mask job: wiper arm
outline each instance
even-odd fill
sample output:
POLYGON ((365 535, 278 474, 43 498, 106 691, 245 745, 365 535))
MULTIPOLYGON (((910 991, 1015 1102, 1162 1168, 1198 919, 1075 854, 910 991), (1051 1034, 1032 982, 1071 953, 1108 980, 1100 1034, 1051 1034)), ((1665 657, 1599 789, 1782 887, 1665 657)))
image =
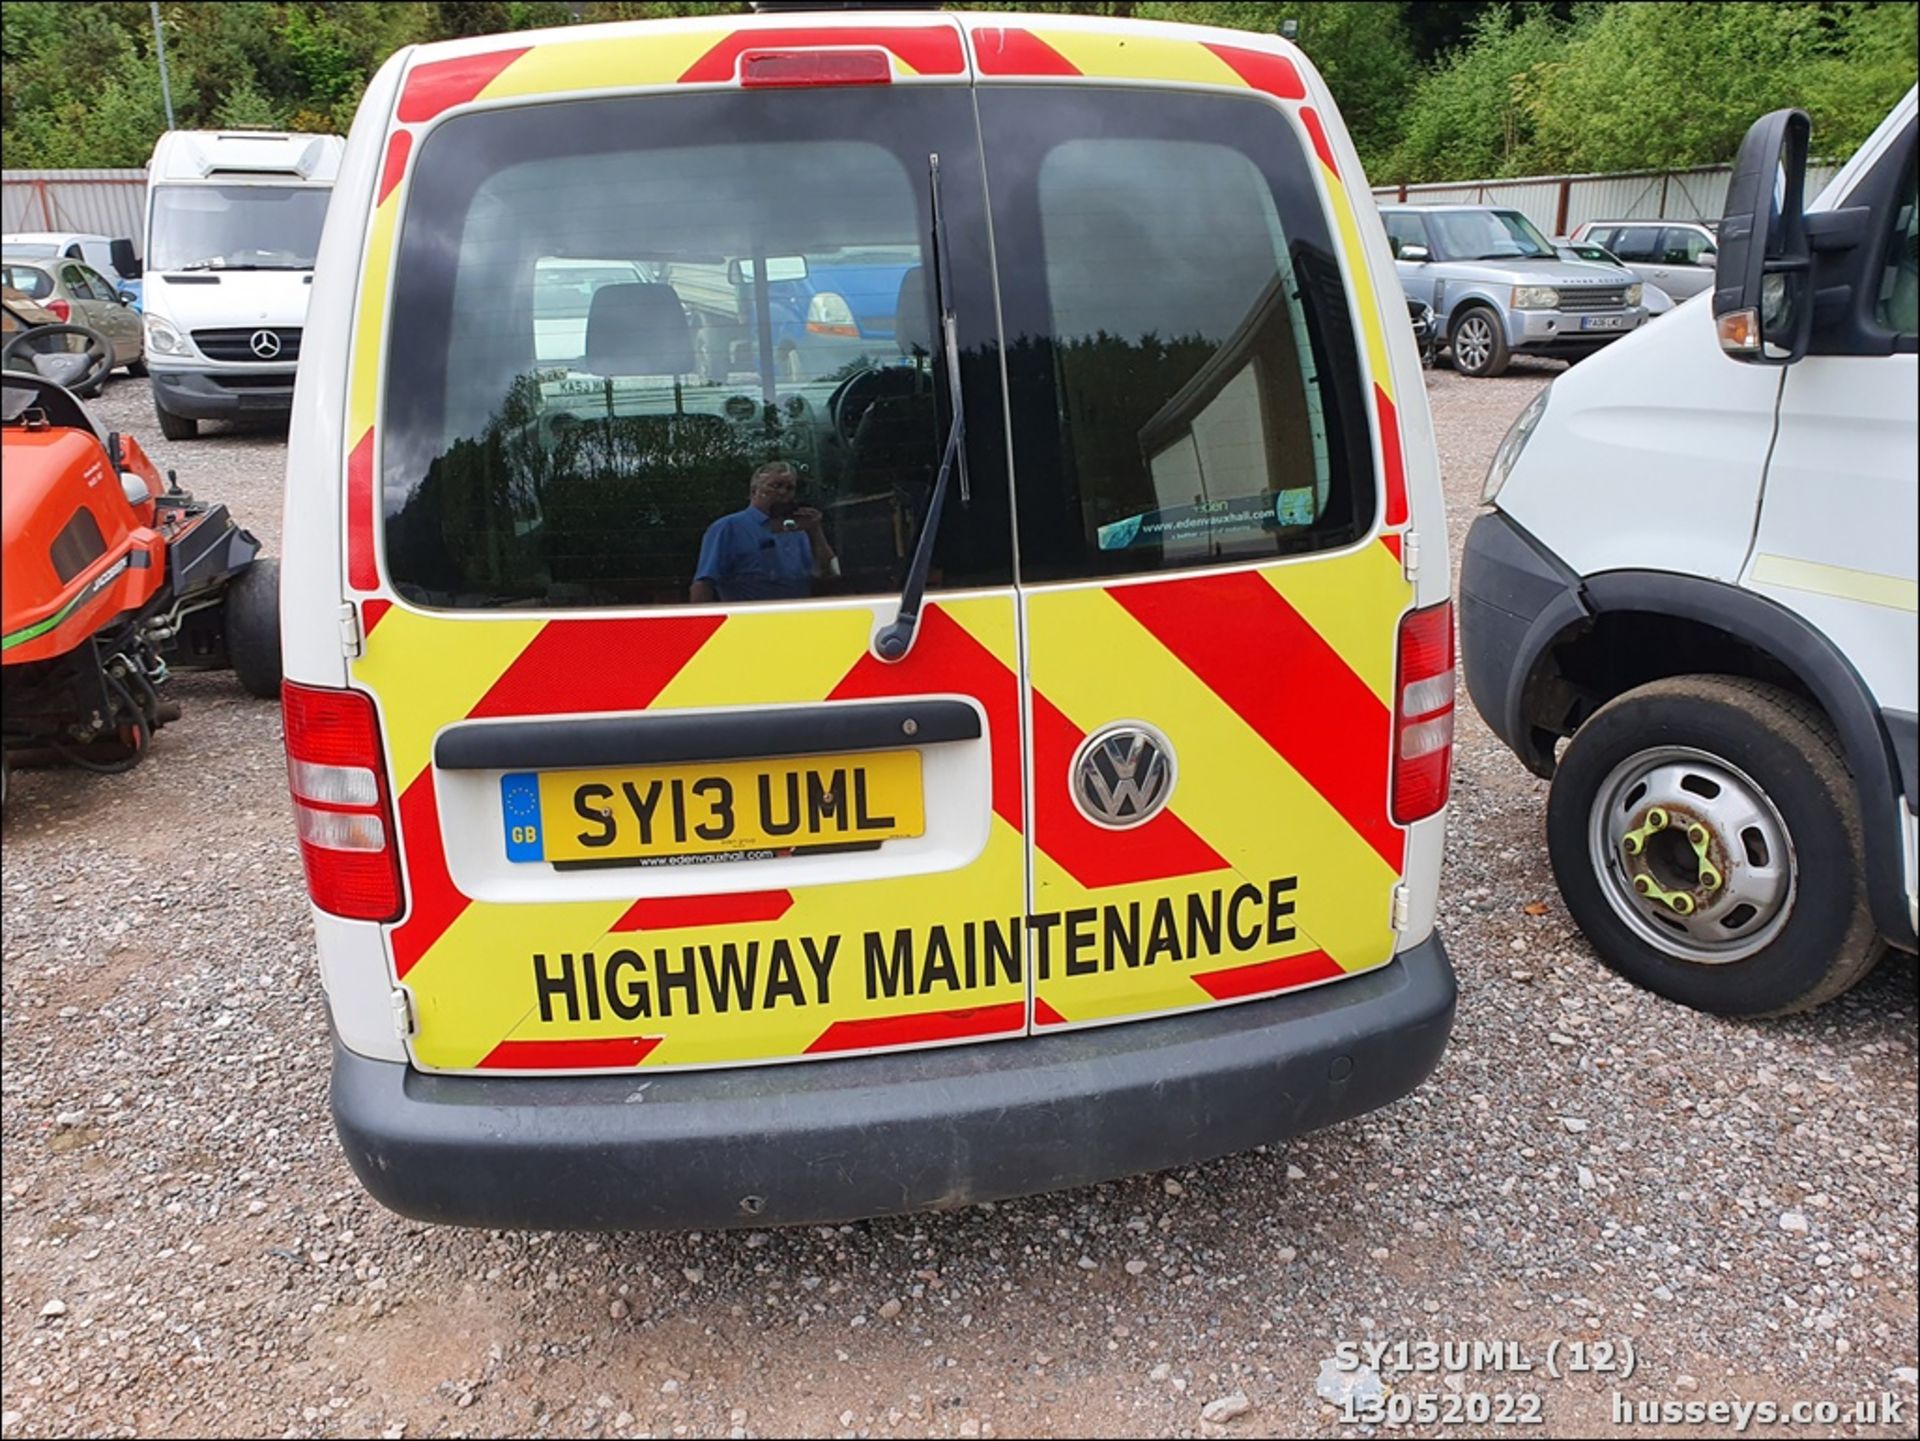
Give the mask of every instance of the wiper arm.
POLYGON ((930 570, 933 549, 953 464, 962 447, 964 434, 964 418, 956 413, 951 426, 941 464, 895 619, 877 634, 874 641, 875 653, 884 661, 899 661, 907 655, 915 638, 923 598, 930 570))
POLYGON ((929 156, 935 294, 948 379, 952 417, 940 466, 894 620, 874 636, 874 651, 882 661, 897 662, 908 654, 915 638, 949 481, 957 463, 960 472, 962 504, 970 503, 964 453, 965 424, 955 317, 951 305, 952 288, 948 268, 948 250, 940 204, 939 163, 937 153, 929 156))

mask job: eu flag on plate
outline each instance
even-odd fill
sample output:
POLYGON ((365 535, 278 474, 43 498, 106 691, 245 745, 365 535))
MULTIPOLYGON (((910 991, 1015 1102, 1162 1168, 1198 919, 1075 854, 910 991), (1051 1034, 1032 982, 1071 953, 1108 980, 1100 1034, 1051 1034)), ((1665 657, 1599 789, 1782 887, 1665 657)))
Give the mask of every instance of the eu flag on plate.
POLYGON ((544 857, 538 777, 534 772, 504 774, 501 780, 502 807, 507 858, 512 862, 541 861, 544 857))

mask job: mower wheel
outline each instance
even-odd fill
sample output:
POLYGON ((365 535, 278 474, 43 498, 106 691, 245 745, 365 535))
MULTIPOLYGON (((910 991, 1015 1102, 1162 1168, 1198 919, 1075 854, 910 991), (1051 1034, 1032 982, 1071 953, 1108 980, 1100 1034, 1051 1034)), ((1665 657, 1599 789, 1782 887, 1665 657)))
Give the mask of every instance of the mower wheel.
POLYGON ((225 633, 229 659, 236 678, 250 694, 266 699, 278 699, 282 680, 282 655, 279 613, 279 569, 277 559, 263 558, 252 561, 229 585, 225 601, 225 633))

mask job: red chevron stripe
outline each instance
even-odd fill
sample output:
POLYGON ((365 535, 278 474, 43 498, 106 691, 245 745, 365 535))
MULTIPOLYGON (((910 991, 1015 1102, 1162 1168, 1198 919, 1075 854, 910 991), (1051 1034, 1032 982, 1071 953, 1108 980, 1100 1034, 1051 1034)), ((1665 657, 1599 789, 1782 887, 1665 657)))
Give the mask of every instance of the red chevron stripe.
POLYGON ((1403 541, 1401 532, 1392 532, 1380 536, 1380 541, 1399 562, 1403 559, 1403 541))
POLYGON ((1386 526, 1404 525, 1408 518, 1408 502, 1402 446, 1395 407, 1382 388, 1377 383, 1374 387, 1386 488, 1386 526))
POLYGON ((1335 180, 1339 179, 1339 168, 1333 156, 1329 140, 1320 117, 1312 107, 1302 107, 1299 113, 1302 124, 1306 128, 1316 153, 1322 162, 1333 173, 1335 180))
POLYGON ((611 932, 655 931, 707 926, 734 925, 778 920, 792 907, 792 894, 785 890, 722 895, 639 899, 611 928, 611 932))
POLYGON ((735 80, 738 57, 748 49, 881 47, 889 51, 921 75, 950 75, 964 73, 965 63, 958 32, 947 25, 921 27, 749 29, 739 30, 718 42, 679 77, 679 83, 723 83, 735 80))
POLYGON ((1042 1026, 1054 1026, 1066 1024, 1066 1019, 1043 998, 1035 997, 1033 1011, 1035 1024, 1042 1026))
POLYGON ((384 202, 403 176, 412 141, 411 132, 401 128, 390 135, 376 203, 384 202))
POLYGON ((445 110, 472 100, 515 60, 527 53, 531 47, 517 47, 417 65, 408 75, 396 112, 400 123, 415 125, 430 120, 445 110))
POLYGON ((348 580, 352 589, 364 591, 376 589, 378 582, 375 554, 374 521, 374 489, 372 467, 374 432, 370 426, 349 455, 347 470, 347 491, 348 509, 347 524, 348 580))
POLYGON ((957 1009, 833 1023, 805 1049, 808 1054, 893 1047, 934 1041, 979 1037, 1023 1030, 1026 1022, 1026 1002, 1016 1001, 987 1007, 957 1009))
POLYGON ((403 978, 466 909, 470 901, 453 883, 445 860, 431 765, 410 784, 400 800, 399 823, 406 842, 407 889, 410 901, 408 916, 391 932, 396 975, 403 978))
POLYGON ((1230 707, 1311 785, 1397 872, 1401 867, 1405 836, 1389 819, 1387 790, 1392 724, 1388 708, 1317 632, 1256 572, 1241 573, 1113 587, 1107 592, 1230 707), (1267 657, 1264 664, 1248 664, 1250 657, 1267 657))
POLYGON ((1195 975, 1192 979, 1215 1000, 1237 999, 1287 990, 1337 977, 1344 973, 1341 967, 1323 952, 1317 951, 1195 975))
POLYGON ((965 694, 979 700, 986 710, 991 757, 994 811, 1015 830, 1021 830, 1023 815, 1019 749, 1020 728, 1018 683, 1013 673, 936 604, 923 612, 919 634, 909 655, 899 663, 885 664, 866 651, 830 693, 829 700, 864 699, 920 694, 965 694))
POLYGON ((372 598, 361 602, 363 639, 370 636, 393 604, 392 600, 381 598, 372 598))
POLYGON ((626 1067, 637 1066, 665 1038, 645 1036, 603 1039, 540 1041, 502 1041, 478 1064, 481 1069, 548 1070, 626 1067))
POLYGON ((1032 697, 1035 788, 1035 844, 1087 890, 1225 869, 1228 863, 1168 808, 1141 826, 1116 832, 1095 826, 1075 806, 1069 788, 1074 756, 1087 735, 1035 688, 1032 697))
POLYGON ((1020 28, 986 27, 972 30, 972 40, 976 63, 982 74, 1032 76, 1077 76, 1082 72, 1058 51, 1028 30, 1020 28))
POLYGON ((1226 63, 1250 86, 1283 100, 1296 101, 1304 99, 1306 92, 1296 67, 1285 57, 1258 50, 1203 42, 1204 47, 1226 63))
POLYGON ((469 714, 474 717, 518 716, 646 709, 722 624, 724 616, 670 616, 644 619, 556 620, 546 624, 469 714))

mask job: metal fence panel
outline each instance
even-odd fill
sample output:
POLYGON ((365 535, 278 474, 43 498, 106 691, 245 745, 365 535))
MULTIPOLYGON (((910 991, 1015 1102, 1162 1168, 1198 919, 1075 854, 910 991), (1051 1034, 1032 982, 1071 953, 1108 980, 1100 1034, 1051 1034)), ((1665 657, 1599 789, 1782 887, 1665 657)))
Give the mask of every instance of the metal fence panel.
POLYGON ((142 169, 8 170, 0 173, 0 225, 6 233, 25 231, 54 231, 103 234, 111 238, 131 238, 138 249, 143 243, 146 172, 142 169))
MULTIPOLYGON (((1670 171, 1633 172, 1613 175, 1571 175, 1373 187, 1373 194, 1380 202, 1401 201, 1426 204, 1494 204, 1518 209, 1549 235, 1564 234, 1586 221, 1609 219, 1649 219, 1718 220, 1723 211, 1732 167, 1722 166, 1670 171)), ((1840 169, 1835 164, 1809 164, 1806 193, 1811 199, 1840 169)))

